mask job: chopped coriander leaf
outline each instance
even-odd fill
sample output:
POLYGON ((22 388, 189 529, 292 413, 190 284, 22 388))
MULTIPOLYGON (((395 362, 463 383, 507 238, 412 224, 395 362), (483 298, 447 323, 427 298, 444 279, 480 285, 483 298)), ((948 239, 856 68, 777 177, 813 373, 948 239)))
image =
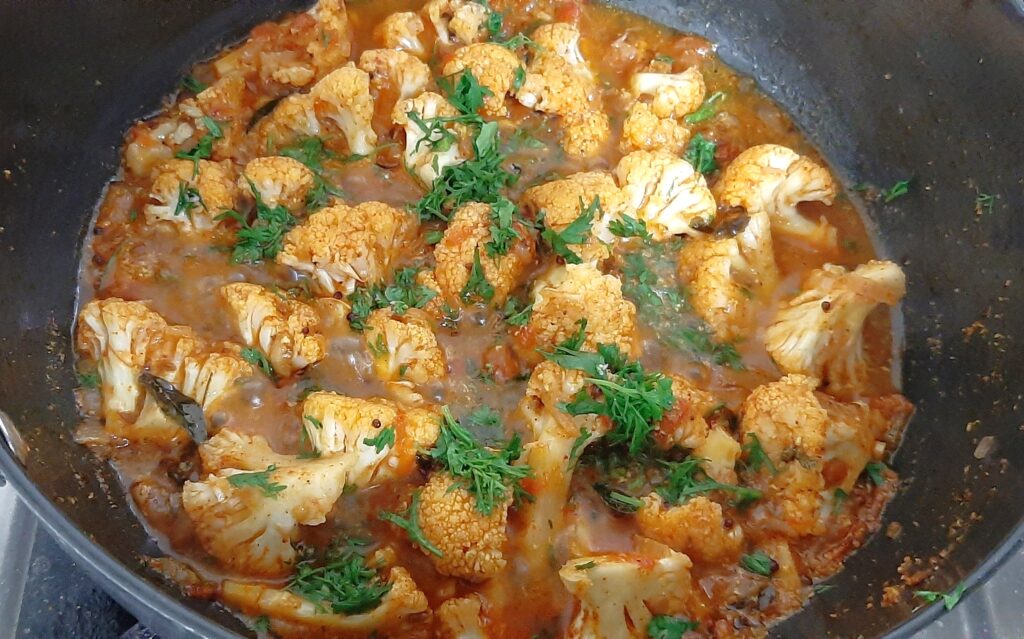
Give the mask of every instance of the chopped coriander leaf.
POLYGON ((517 434, 501 448, 494 450, 484 447, 452 415, 447 407, 442 407, 443 418, 436 446, 427 454, 449 472, 458 484, 474 495, 476 508, 482 515, 488 515, 505 500, 510 490, 515 497, 524 493, 519 481, 532 475, 528 465, 512 465, 522 453, 521 441, 517 434))
POLYGON ((511 326, 520 327, 527 324, 531 316, 533 308, 532 304, 525 305, 516 298, 509 298, 502 309, 502 313, 505 323, 511 326))
POLYGON ((978 192, 975 201, 975 211, 977 215, 988 214, 992 213, 995 202, 995 195, 978 192))
POLYGON ((929 604, 941 600, 944 606, 947 611, 951 610, 959 603, 966 589, 966 585, 961 583, 948 593, 935 591, 921 590, 914 591, 914 595, 929 604))
POLYGON ((382 600, 391 590, 391 584, 382 579, 378 569, 368 564, 366 558, 351 548, 329 553, 323 565, 318 566, 311 558, 296 563, 296 572, 287 585, 287 590, 313 603, 319 611, 341 614, 356 614, 368 612, 379 606, 382 600))
POLYGON ((181 86, 185 89, 193 93, 197 94, 208 88, 208 85, 200 81, 191 74, 184 77, 181 82, 181 86))
POLYGON ((371 158, 375 158, 382 150, 398 146, 396 142, 386 142, 373 147, 368 153, 354 153, 344 156, 338 158, 338 161, 343 164, 347 164, 371 158))
POLYGON ((835 515, 842 511, 845 504, 849 498, 849 494, 840 488, 836 488, 833 492, 833 501, 832 514, 835 515))
POLYGON ((382 512, 378 515, 381 520, 389 522, 405 530, 410 540, 418 545, 428 552, 438 557, 444 557, 443 552, 427 539, 420 528, 418 521, 418 514, 420 494, 418 490, 412 493, 409 506, 406 512, 401 515, 389 512, 382 512))
POLYGON ((270 620, 268 616, 264 615, 261 615, 253 619, 252 627, 253 631, 265 633, 270 631, 270 620))
POLYGON ((517 91, 522 87, 525 82, 526 78, 526 72, 525 68, 520 66, 516 70, 513 79, 512 88, 513 93, 517 91))
POLYGON ((489 303, 493 297, 495 292, 494 288, 487 279, 481 262, 479 248, 474 251, 474 258, 469 277, 460 294, 461 299, 466 303, 475 297, 485 303, 489 303))
POLYGON ((694 124, 702 122, 711 118, 717 113, 718 108, 717 104, 726 98, 726 94, 722 91, 718 91, 707 97, 698 110, 685 116, 684 120, 686 124, 694 124))
POLYGON ((278 150, 279 155, 291 158, 300 162, 316 173, 323 172, 323 161, 336 157, 333 152, 325 148, 323 139, 318 137, 306 137, 300 139, 291 145, 278 150))
POLYGON ((517 216, 517 209, 514 203, 503 197, 499 197, 497 201, 490 205, 490 218, 491 222, 490 229, 491 238, 485 245, 486 254, 492 258, 508 254, 513 240, 520 239, 520 235, 514 226, 517 216))
POLYGON ((671 64, 674 63, 674 58, 668 55, 664 54, 658 54, 654 56, 654 60, 659 62, 671 64))
POLYGON ((345 192, 329 183, 325 178, 318 174, 314 173, 314 180, 313 187, 309 189, 306 195, 305 201, 307 212, 312 212, 325 207, 330 203, 331 198, 335 198, 344 197, 345 192))
POLYGON ((377 435, 371 438, 369 437, 363 439, 363 444, 367 446, 372 446, 377 454, 381 453, 385 449, 394 447, 396 439, 396 429, 392 426, 384 429, 377 433, 377 435))
POLYGON ((656 487, 656 492, 668 503, 674 505, 682 504, 695 496, 715 491, 724 491, 734 494, 736 505, 745 505, 762 497, 762 491, 737 485, 721 483, 709 477, 703 467, 703 459, 690 456, 681 462, 661 461, 667 470, 662 486, 656 487))
POLYGON ((596 483, 593 487, 598 494, 602 499, 611 509, 623 514, 632 514, 637 512, 643 505, 643 501, 625 493, 612 489, 606 485, 601 483, 596 483))
POLYGON ((81 372, 76 374, 78 386, 83 388, 92 389, 96 389, 100 387, 101 380, 97 372, 93 371, 94 372, 83 373, 81 372))
POLYGON ((647 228, 646 223, 642 220, 630 216, 622 213, 621 218, 612 220, 609 224, 609 230, 612 234, 622 238, 637 237, 649 243, 653 239, 647 228))
POLYGON ((588 570, 596 566, 596 562, 592 560, 575 565, 575 569, 581 571, 588 570))
POLYGON ((659 336, 672 346, 698 354, 708 358, 716 365, 725 366, 734 370, 746 370, 741 356, 733 344, 717 342, 712 336, 709 328, 703 325, 680 327, 675 330, 659 336))
POLYGON ((815 595, 823 594, 832 590, 836 587, 834 584, 815 584, 812 586, 812 590, 815 595))
POLYGON ((270 465, 263 471, 239 473, 233 474, 227 477, 229 484, 237 488, 250 487, 254 487, 259 489, 265 497, 276 499, 278 494, 285 490, 287 486, 271 481, 270 474, 277 469, 276 465, 270 465))
POLYGON ((250 188, 255 201, 255 217, 251 223, 237 211, 227 211, 217 216, 216 220, 233 219, 241 226, 236 233, 236 241, 232 251, 232 261, 236 263, 254 263, 273 258, 282 250, 284 235, 297 224, 298 220, 282 205, 271 207, 265 204, 255 184, 249 181, 250 188))
POLYGON ((211 158, 213 145, 216 140, 223 138, 223 133, 217 122, 207 116, 204 116, 199 119, 208 132, 201 137, 195 146, 188 150, 179 151, 175 153, 175 158, 191 160, 193 163, 193 176, 198 175, 199 169, 199 161, 203 159, 207 159, 211 158))
POLYGON ((444 232, 440 230, 432 230, 425 233, 424 238, 425 243, 429 245, 435 245, 439 243, 443 238, 444 232))
POLYGON ((190 219, 192 215, 192 210, 200 206, 205 209, 206 207, 198 190, 184 181, 180 181, 178 191, 174 212, 174 216, 184 215, 190 219))
POLYGON ((315 428, 322 429, 323 425, 321 420, 311 415, 304 415, 303 419, 308 422, 315 428))
POLYGON ((754 433, 747 433, 746 437, 748 441, 742 445, 741 449, 746 456, 745 467, 754 472, 760 472, 762 468, 767 467, 773 475, 778 473, 778 469, 764 449, 758 436, 754 433))
POLYGON ((910 179, 898 181, 892 186, 882 192, 883 202, 889 203, 907 194, 912 180, 910 179))
POLYGON ((482 405, 470 413, 467 417, 467 420, 478 426, 488 428, 495 428, 499 427, 501 418, 498 412, 486 405, 482 405))
POLYGON ((470 70, 464 70, 456 74, 439 78, 437 83, 451 104, 460 112, 464 114, 476 114, 483 105, 485 98, 494 95, 489 88, 481 84, 470 70))
POLYGON ((585 205, 581 197, 580 202, 580 213, 578 217, 561 231, 556 231, 549 227, 545 228, 541 234, 542 239, 548 244, 554 254, 560 257, 568 264, 582 264, 582 258, 572 250, 568 245, 585 243, 591 231, 595 216, 601 209, 599 196, 595 198, 589 205, 585 205))
POLYGON ((581 427, 578 436, 573 442, 568 458, 567 465, 568 469, 572 469, 575 465, 583 451, 584 448, 591 438, 591 432, 585 427, 581 427))
POLYGON ((694 168, 697 171, 706 175, 715 171, 718 167, 715 155, 717 148, 717 144, 698 133, 691 140, 686 150, 684 157, 694 168))
POLYGON ((872 483, 877 486, 882 486, 885 482, 885 471, 887 467, 883 462, 876 461, 872 461, 867 463, 864 469, 864 472, 872 483))
POLYGON ((241 348, 241 357, 250 364, 257 367, 266 375, 272 379, 275 377, 272 365, 266 355, 256 348, 249 347, 241 348))
POLYGON ((200 119, 200 121, 207 130, 215 139, 219 139, 223 137, 223 132, 218 122, 208 116, 203 115, 200 119))
POLYGON ((520 32, 503 41, 499 40, 493 40, 494 43, 511 50, 514 50, 526 46, 533 48, 537 48, 538 45, 530 38, 524 34, 520 32))
POLYGON ((491 39, 494 40, 501 34, 504 26, 504 17, 503 13, 492 10, 487 19, 486 26, 491 39))
POLYGON ((412 308, 422 308, 436 296, 437 292, 417 282, 418 268, 407 267, 396 271, 393 284, 385 286, 381 284, 358 287, 347 299, 350 305, 348 320, 351 327, 358 332, 365 330, 367 317, 375 310, 382 308, 390 308, 392 312, 400 315, 412 308))
POLYGON ((686 619, 664 615, 658 615, 651 618, 646 630, 648 639, 681 639, 686 632, 697 630, 700 625, 696 622, 690 621, 686 619))
POLYGON ((778 564, 772 558, 762 551, 759 550, 752 553, 743 555, 740 560, 740 566, 747 571, 765 577, 769 576, 778 570, 778 564))

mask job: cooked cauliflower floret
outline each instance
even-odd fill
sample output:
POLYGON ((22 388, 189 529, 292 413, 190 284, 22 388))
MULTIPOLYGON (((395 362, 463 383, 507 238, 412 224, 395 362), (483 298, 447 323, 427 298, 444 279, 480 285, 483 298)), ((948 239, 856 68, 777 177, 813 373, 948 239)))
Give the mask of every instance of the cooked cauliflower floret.
POLYGON ((187 233, 209 230, 217 224, 216 216, 235 207, 239 192, 228 165, 201 159, 197 164, 185 159, 175 159, 166 162, 160 166, 149 195, 149 201, 143 209, 148 222, 165 221, 174 223, 181 230, 187 233))
POLYGON ((637 150, 653 151, 660 149, 675 155, 682 155, 691 136, 691 131, 681 122, 671 118, 660 118, 656 116, 651 105, 638 101, 631 106, 623 123, 623 132, 620 141, 620 150, 625 153, 637 150))
POLYGON ((223 428, 198 447, 203 469, 207 474, 215 474, 227 469, 247 471, 261 471, 272 465, 281 468, 300 462, 296 457, 280 454, 274 451, 264 437, 255 435, 240 433, 229 428, 223 428))
POLYGON ((300 162, 292 158, 280 156, 273 156, 253 159, 244 168, 238 182, 239 187, 244 194, 255 189, 263 203, 272 208, 280 205, 294 212, 305 206, 306 195, 314 184, 314 174, 310 169, 300 162))
POLYGON ((577 26, 569 23, 560 22, 541 25, 534 30, 531 37, 538 49, 558 56, 571 66, 576 73, 586 76, 592 75, 580 49, 580 32, 577 26))
POLYGON ((364 335, 366 346, 372 357, 375 372, 380 380, 408 385, 421 385, 442 379, 447 373, 446 358, 434 335, 428 315, 420 309, 411 309, 402 315, 394 315, 390 309, 384 308, 372 312, 366 322, 367 327, 364 335))
POLYGON ((417 56, 422 57, 426 54, 426 50, 420 38, 420 34, 424 31, 424 24, 420 16, 413 12, 396 12, 386 17, 376 28, 374 34, 383 47, 407 51, 417 56))
POLYGON ((516 92, 516 99, 526 107, 542 112, 565 117, 596 109, 589 98, 593 83, 588 77, 578 74, 573 66, 557 55, 542 52, 537 54, 534 60, 530 64, 521 87, 516 92))
POLYGON ((594 350, 598 344, 616 344, 625 354, 633 353, 638 344, 636 336, 636 307, 622 296, 620 280, 612 275, 604 274, 593 265, 584 263, 559 267, 535 287, 533 294, 533 310, 527 328, 534 338, 537 349, 548 351, 572 336, 578 329, 578 321, 587 320, 583 350, 594 350))
POLYGON ((791 234, 825 245, 836 244, 836 230, 823 219, 816 223, 802 216, 796 208, 799 202, 819 201, 830 205, 837 192, 837 186, 827 169, 785 147, 767 144, 749 148, 736 157, 724 170, 714 189, 719 201, 725 205, 742 207, 751 213, 761 211, 768 213, 774 230, 791 234))
POLYGON ((183 488, 182 503, 194 525, 197 537, 204 549, 226 566, 240 573, 255 576, 275 577, 288 575, 297 553, 291 543, 299 531, 299 525, 320 525, 344 490, 352 462, 348 457, 330 457, 261 471, 262 482, 246 481, 254 475, 227 468, 198 482, 187 481, 183 488))
POLYGON ((316 35, 307 46, 307 50, 311 55, 319 77, 343 64, 351 53, 351 39, 350 27, 345 0, 319 0, 308 12, 317 20, 316 35))
POLYGON ((749 434, 756 435, 765 451, 773 460, 789 455, 802 453, 812 460, 819 460, 823 454, 828 417, 814 393, 820 380, 800 375, 788 375, 780 380, 759 386, 745 399, 740 411, 740 428, 744 438, 749 434))
POLYGON ((650 97, 653 114, 658 118, 667 118, 680 119, 698 109, 704 101, 706 91, 703 76, 697 67, 692 67, 681 73, 659 73, 648 70, 634 74, 630 82, 630 90, 636 97, 650 97))
POLYGON ((266 616, 275 635, 287 639, 315 637, 329 637, 372 636, 383 631, 389 636, 402 636, 407 627, 422 625, 422 621, 409 618, 429 610, 428 600, 405 569, 388 560, 394 553, 379 551, 367 559, 367 564, 383 571, 390 587, 377 606, 367 612, 346 614, 333 611, 323 605, 312 602, 288 590, 277 588, 264 583, 248 583, 229 579, 222 582, 219 591, 225 602, 252 616, 266 616))
POLYGON ((282 249, 276 258, 277 262, 310 275, 318 293, 326 295, 337 293, 350 294, 357 285, 381 282, 390 274, 392 264, 415 231, 415 222, 409 214, 379 202, 364 202, 354 207, 344 204, 337 204, 320 210, 308 217, 304 223, 293 229, 285 236, 282 249))
POLYGON ((476 43, 485 39, 487 35, 486 23, 491 12, 484 4, 469 0, 431 0, 425 5, 425 10, 438 36, 438 42, 443 45, 476 43))
POLYGON ((728 484, 737 484, 735 465, 740 456, 742 451, 740 443, 720 428, 713 428, 708 432, 707 436, 693 451, 694 456, 703 459, 702 467, 706 474, 717 481, 728 484))
POLYGON ((572 244, 568 247, 586 262, 605 260, 611 255, 609 244, 616 239, 608 229, 609 222, 619 216, 623 203, 622 195, 611 175, 604 172, 594 171, 578 173, 529 188, 522 196, 521 203, 537 217, 543 212, 545 225, 557 232, 561 232, 579 217, 582 209, 591 205, 595 198, 599 200, 600 208, 592 222, 591 231, 584 244, 572 244))
POLYGON ((599 109, 590 109, 572 115, 564 116, 562 120, 563 128, 563 134, 561 144, 566 153, 576 158, 590 157, 596 154, 610 135, 610 121, 608 115, 599 109))
POLYGON ((445 600, 437 609, 436 616, 440 626, 439 630, 441 639, 488 639, 488 634, 485 629, 483 614, 480 598, 473 595, 445 600))
POLYGON ((672 385, 672 394, 674 402, 661 421, 657 423, 654 438, 658 446, 667 449, 677 446, 692 449, 698 447, 708 435, 709 427, 705 417, 717 404, 715 397, 709 392, 699 388, 685 378, 675 375, 668 375, 672 385))
POLYGON ((655 554, 650 551, 631 554, 592 555, 571 559, 558 571, 565 588, 579 601, 579 609, 565 635, 566 639, 643 639, 647 637, 647 627, 654 614, 678 614, 684 611, 692 586, 690 575, 691 561, 687 556, 650 541, 647 545, 661 550, 655 554), (582 565, 589 566, 584 569, 578 569, 582 565))
MULTIPOLYGON (((433 92, 425 92, 416 97, 399 101, 393 110, 392 121, 405 129, 405 139, 404 160, 407 167, 426 185, 431 185, 443 171, 445 167, 462 163, 466 159, 458 143, 453 143, 444 148, 432 148, 429 144, 428 133, 408 115, 413 112, 423 121, 441 117, 453 117, 459 113, 443 96, 433 92)), ((444 128, 460 139, 466 136, 465 126, 457 124, 445 124, 444 128)), ((431 139, 438 139, 440 135, 435 135, 431 139)))
POLYGON ((374 100, 370 93, 370 74, 353 66, 346 66, 331 72, 312 87, 309 94, 313 101, 316 114, 333 122, 342 132, 352 153, 368 155, 377 143, 377 136, 371 125, 374 108, 374 100))
POLYGON ((757 519, 764 522, 771 528, 777 528, 778 532, 791 536, 815 535, 823 532, 830 509, 826 507, 824 498, 825 484, 819 464, 808 468, 798 460, 781 465, 777 474, 773 475, 768 489, 755 508, 766 508, 769 514, 757 519))
POLYGON ((678 234, 701 235, 715 218, 717 207, 703 176, 694 170, 688 162, 666 151, 636 151, 622 158, 616 167, 616 175, 626 200, 626 212, 645 222, 649 231, 656 241, 661 241, 678 234))
POLYGON ((905 277, 899 266, 889 261, 871 261, 851 271, 829 264, 812 272, 804 282, 803 291, 780 308, 764 333, 765 345, 773 360, 784 372, 812 375, 826 382, 833 393, 847 394, 860 387, 867 373, 862 332, 867 316, 880 304, 895 305, 906 293, 905 277))
POLYGON ((637 511, 636 518, 641 534, 698 560, 708 562, 720 562, 736 558, 743 549, 743 532, 741 527, 729 521, 728 526, 721 505, 703 496, 693 497, 681 505, 667 506, 660 495, 652 493, 643 499, 643 506, 637 511))
POLYGON ((485 97, 482 110, 485 115, 500 117, 507 116, 507 109, 504 103, 505 97, 512 89, 516 73, 521 67, 518 57, 508 48, 492 43, 479 43, 468 45, 456 50, 451 59, 444 64, 443 73, 447 77, 468 69, 480 84, 490 90, 491 95, 485 97))
POLYGON ((434 249, 436 264, 434 274, 444 299, 454 306, 476 300, 499 306, 507 299, 509 293, 519 284, 527 269, 533 262, 535 254, 534 241, 529 229, 521 222, 514 222, 512 226, 518 237, 510 242, 507 253, 491 255, 489 244, 493 241, 492 205, 471 202, 462 206, 453 214, 441 240, 434 249), (483 274, 493 291, 489 298, 484 297, 479 287, 468 290, 478 257, 483 274))
POLYGON ((487 580, 501 571, 506 565, 503 548, 507 540, 506 526, 508 509, 512 499, 510 494, 503 504, 497 504, 489 515, 484 515, 477 510, 475 497, 444 471, 434 472, 422 490, 418 521, 424 537, 443 554, 438 556, 424 550, 437 570, 442 574, 477 582, 487 580))
POLYGON ((321 360, 326 356, 326 340, 319 332, 319 315, 311 306, 293 299, 282 297, 259 285, 242 282, 223 285, 219 290, 219 295, 233 316, 236 332, 247 346, 258 348, 266 355, 277 374, 287 376, 321 360))
POLYGON ((379 93, 385 88, 389 89, 401 99, 409 98, 421 94, 431 79, 430 68, 416 57, 403 51, 388 49, 373 49, 364 51, 360 56, 358 67, 369 74, 371 86, 379 93))
POLYGON ((254 368, 240 356, 238 349, 233 345, 223 345, 223 352, 210 352, 196 353, 184 359, 183 364, 173 375, 165 374, 150 365, 155 374, 174 383, 181 392, 197 401, 208 413, 218 400, 230 391, 239 379, 255 374, 254 368))
POLYGON ((732 341, 749 333, 755 314, 757 301, 771 293, 778 280, 778 271, 775 261, 769 220, 765 212, 750 215, 745 228, 733 237, 718 239, 700 239, 687 242, 680 251, 678 271, 681 283, 690 289, 689 299, 694 309, 711 327, 720 341, 732 341))

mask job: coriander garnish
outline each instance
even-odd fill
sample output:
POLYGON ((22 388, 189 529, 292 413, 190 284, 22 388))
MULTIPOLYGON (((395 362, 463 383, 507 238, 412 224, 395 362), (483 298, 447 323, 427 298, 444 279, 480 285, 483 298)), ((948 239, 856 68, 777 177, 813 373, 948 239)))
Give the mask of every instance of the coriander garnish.
POLYGON ((275 465, 270 465, 263 471, 239 473, 233 474, 227 477, 229 484, 237 488, 248 487, 254 487, 259 489, 265 497, 276 499, 278 494, 285 490, 287 486, 271 481, 270 474, 278 469, 275 465))

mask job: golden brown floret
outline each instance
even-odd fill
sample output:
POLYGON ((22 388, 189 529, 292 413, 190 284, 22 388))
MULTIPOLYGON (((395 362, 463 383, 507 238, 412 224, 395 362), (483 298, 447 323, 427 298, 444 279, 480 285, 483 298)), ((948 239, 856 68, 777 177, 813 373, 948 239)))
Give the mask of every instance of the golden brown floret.
POLYGON ((773 459, 800 453, 812 460, 820 460, 823 455, 828 417, 814 393, 819 384, 819 379, 798 375, 788 375, 780 380, 757 387, 745 400, 740 411, 740 427, 745 439, 749 433, 756 435, 767 454, 773 459))
POLYGON ((430 67, 414 56, 403 51, 391 49, 371 49, 362 52, 357 66, 370 75, 370 85, 379 95, 381 91, 388 89, 402 99, 409 98, 421 94, 431 79, 430 67))
POLYGON ((160 166, 149 195, 149 201, 143 209, 148 222, 165 221, 173 223, 182 231, 188 233, 212 229, 218 222, 214 219, 220 214, 235 207, 239 192, 229 164, 200 160, 196 164, 189 160, 175 159, 166 162, 160 166))
POLYGON ((643 506, 637 511, 636 518, 641 534, 666 545, 695 559, 707 562, 722 562, 737 558, 743 547, 743 529, 731 522, 727 528, 722 506, 703 496, 696 496, 679 505, 667 506, 659 494, 652 493, 643 499, 643 506))
POLYGON ((648 103, 638 101, 631 106, 623 123, 623 132, 620 141, 620 151, 627 153, 637 150, 651 151, 661 149, 676 155, 682 155, 691 136, 691 131, 681 122, 671 118, 659 118, 648 103))
POLYGON ((440 625, 439 632, 440 639, 488 639, 489 635, 485 629, 481 599, 476 595, 469 595, 464 597, 449 599, 443 602, 436 611, 436 617, 440 625))
POLYGON ((346 66, 333 71, 315 84, 310 91, 309 95, 313 102, 313 107, 317 116, 332 121, 345 137, 351 152, 357 154, 369 154, 377 142, 377 136, 371 125, 374 108, 374 101, 370 91, 370 77, 368 73, 353 66, 346 66))
POLYGON ((439 43, 443 46, 455 44, 468 44, 480 42, 485 39, 487 34, 486 23, 491 12, 486 5, 470 0, 430 0, 424 8, 437 34, 439 43))
POLYGON ((481 113, 494 117, 505 117, 508 112, 504 102, 506 96, 512 88, 516 73, 521 67, 518 57, 508 48, 492 43, 476 43, 458 49, 442 70, 445 76, 450 76, 467 69, 471 72, 481 85, 490 90, 491 94, 485 98, 481 113))
POLYGON ((543 212, 545 226, 557 232, 561 232, 578 218, 583 210, 590 206, 596 198, 600 204, 600 210, 596 213, 586 242, 582 244, 572 244, 568 247, 586 262, 600 262, 611 256, 611 248, 607 245, 615 239, 608 229, 609 222, 619 216, 623 202, 622 195, 611 175, 605 172, 594 171, 573 174, 565 178, 551 181, 532 187, 525 192, 521 200, 522 205, 533 213, 535 219, 543 212))
POLYGON ((309 12, 317 20, 316 35, 306 47, 311 56, 319 78, 346 62, 351 52, 351 30, 345 0, 319 0, 309 12))
POLYGON ((667 376, 671 381, 673 404, 657 424, 653 435, 658 446, 667 449, 677 446, 692 449, 702 444, 709 432, 709 426, 705 417, 718 403, 712 394, 695 386, 692 382, 680 376, 671 374, 667 376))
POLYGON ((626 199, 626 212, 645 222, 649 231, 656 241, 661 241, 675 235, 684 234, 701 236, 715 218, 717 206, 702 174, 696 172, 688 162, 666 151, 659 150, 654 152, 635 151, 623 157, 616 167, 616 177, 626 199))
MULTIPOLYGON (((405 128, 405 138, 404 159, 407 169, 413 172, 425 186, 430 186, 441 173, 445 167, 461 163, 466 159, 459 143, 453 143, 442 149, 435 149, 430 146, 430 141, 440 139, 440 134, 427 132, 408 114, 413 113, 424 121, 455 116, 459 113, 442 95, 432 92, 424 92, 414 98, 405 99, 398 102, 392 112, 392 122, 405 128)), ((465 125, 452 123, 439 125, 462 141, 468 136, 465 125)))
POLYGON ((239 189, 244 193, 249 193, 254 189, 259 195, 263 203, 272 208, 281 205, 293 212, 297 211, 305 205, 306 196, 314 183, 314 174, 310 169, 300 162, 292 158, 280 156, 271 156, 252 159, 244 168, 238 182, 239 189))
POLYGON ((374 31, 374 35, 383 47, 407 51, 421 58, 427 53, 419 35, 424 31, 424 24, 422 18, 414 12, 396 12, 388 16, 378 24, 374 31))
POLYGON ((698 109, 704 101, 706 90, 703 76, 697 67, 691 67, 680 73, 667 73, 657 72, 650 69, 634 74, 630 82, 630 91, 639 98, 650 98, 652 113, 658 118, 670 118, 678 120, 698 109))
POLYGON ((434 335, 428 315, 420 309, 410 309, 401 315, 393 314, 389 308, 376 310, 367 318, 364 340, 371 357, 377 377, 383 381, 411 385, 421 385, 442 379, 447 373, 446 358, 434 335))
POLYGON ((778 473, 772 476, 768 490, 758 508, 766 508, 769 514, 763 519, 769 526, 788 536, 818 535, 824 531, 824 523, 829 511, 824 506, 823 494, 825 487, 820 465, 805 466, 800 460, 782 464, 778 473))
POLYGON ((610 135, 610 121, 607 113, 595 108, 562 117, 563 133, 561 144, 566 153, 574 157, 580 158, 589 157, 596 155, 610 135))

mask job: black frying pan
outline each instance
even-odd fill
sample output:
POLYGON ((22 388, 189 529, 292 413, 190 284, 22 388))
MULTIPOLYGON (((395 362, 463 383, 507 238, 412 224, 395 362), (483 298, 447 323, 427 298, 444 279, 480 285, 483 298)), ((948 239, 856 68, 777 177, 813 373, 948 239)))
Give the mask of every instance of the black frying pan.
MULTIPOLYGON (((908 606, 879 607, 882 585, 893 582, 904 556, 939 559, 928 589, 944 590, 963 580, 972 588, 990 574, 1024 535, 1024 450, 1018 373, 1024 368, 1024 307, 1018 294, 1024 275, 1024 124, 1020 112, 1024 88, 1024 22, 1009 0, 619 0, 622 4, 678 29, 699 33, 718 43, 723 60, 752 75, 789 110, 849 184, 864 181, 884 186, 914 175, 912 194, 889 205, 864 201, 864 212, 877 230, 882 253, 903 264, 908 276, 904 392, 919 408, 894 466, 906 480, 885 518, 903 524, 899 539, 878 535, 849 560, 832 589, 775 630, 777 637, 907 637, 940 614, 938 606, 916 613, 908 606), (974 214, 978 191, 998 196, 991 214, 974 214), (994 436, 995 448, 981 461, 973 456, 979 441, 994 436), (978 320, 986 328, 969 335, 963 330, 978 320)), ((21 462, 0 442, 0 469, 46 525, 118 601, 165 638, 245 634, 237 619, 205 602, 184 599, 139 563, 139 556, 159 553, 136 520, 109 469, 70 439, 75 423, 70 337, 79 249, 104 184, 118 166, 121 137, 132 121, 155 111, 190 64, 243 36, 254 25, 304 2, 157 1, 77 2, 0 2, 0 405, 30 450, 21 462)))

